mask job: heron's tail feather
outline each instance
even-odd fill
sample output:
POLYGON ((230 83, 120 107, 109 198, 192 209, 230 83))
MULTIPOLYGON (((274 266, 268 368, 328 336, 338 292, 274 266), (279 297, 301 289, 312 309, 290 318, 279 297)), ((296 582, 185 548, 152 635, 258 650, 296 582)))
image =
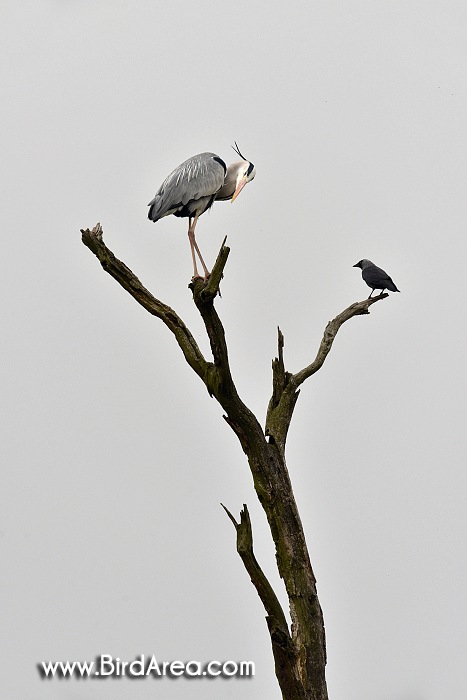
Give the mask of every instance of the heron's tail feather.
POLYGON ((158 210, 160 209, 159 205, 160 203, 160 199, 157 195, 150 201, 149 205, 148 218, 151 220, 155 222, 160 218, 158 210))

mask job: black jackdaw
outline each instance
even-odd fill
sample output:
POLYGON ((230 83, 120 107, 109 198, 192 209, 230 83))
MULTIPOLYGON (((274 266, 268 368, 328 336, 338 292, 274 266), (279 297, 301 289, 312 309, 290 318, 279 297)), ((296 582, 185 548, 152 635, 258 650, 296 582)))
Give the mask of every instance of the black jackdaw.
POLYGON ((372 288, 372 291, 368 298, 370 299, 375 289, 380 289, 382 294, 386 289, 393 292, 400 292, 389 275, 383 270, 367 259, 362 259, 353 267, 359 267, 362 271, 362 277, 368 286, 372 288))

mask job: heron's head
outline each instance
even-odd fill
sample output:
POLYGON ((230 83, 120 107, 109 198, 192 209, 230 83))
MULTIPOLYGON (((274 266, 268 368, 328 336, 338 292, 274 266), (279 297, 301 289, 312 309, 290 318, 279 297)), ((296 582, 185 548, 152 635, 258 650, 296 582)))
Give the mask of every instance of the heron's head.
POLYGON ((235 176, 235 190, 230 200, 233 202, 247 183, 254 179, 256 172, 255 166, 250 161, 241 161, 241 162, 232 164, 232 168, 235 176))
POLYGON ((228 170, 231 172, 235 179, 235 189, 230 200, 233 202, 246 184, 255 178, 256 172, 255 166, 243 156, 238 147, 236 142, 233 148, 238 155, 242 158, 242 160, 231 165, 228 170))

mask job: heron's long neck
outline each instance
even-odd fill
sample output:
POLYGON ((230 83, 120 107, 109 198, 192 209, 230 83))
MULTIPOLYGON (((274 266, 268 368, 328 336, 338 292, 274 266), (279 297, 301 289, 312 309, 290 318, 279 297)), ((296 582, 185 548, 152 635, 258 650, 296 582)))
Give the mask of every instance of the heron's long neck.
POLYGON ((230 200, 235 192, 238 174, 241 167, 245 165, 243 161, 234 163, 228 166, 225 177, 223 186, 220 189, 216 194, 216 200, 230 200))

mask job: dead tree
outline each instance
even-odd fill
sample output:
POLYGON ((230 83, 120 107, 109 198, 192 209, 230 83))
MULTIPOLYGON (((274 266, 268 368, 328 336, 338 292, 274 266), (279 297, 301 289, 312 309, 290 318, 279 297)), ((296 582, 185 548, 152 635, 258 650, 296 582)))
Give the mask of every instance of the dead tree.
POLYGON ((352 304, 327 324, 315 359, 307 366, 295 373, 286 372, 283 353, 284 341, 282 333, 278 329, 278 356, 272 361, 272 395, 269 402, 264 430, 255 416, 238 395, 231 373, 224 330, 214 304, 229 252, 224 241, 209 280, 197 279, 190 284, 194 302, 203 320, 210 343, 212 359, 205 359, 188 328, 175 311, 152 295, 126 265, 117 259, 104 243, 100 224, 91 229, 81 231, 83 242, 98 258, 103 268, 151 314, 159 318, 172 332, 186 360, 224 410, 224 419, 236 434, 247 457, 257 495, 266 515, 275 547, 277 566, 288 596, 292 624, 290 628, 278 599, 254 555, 252 531, 247 505, 243 506, 239 522, 225 509, 235 527, 237 535, 237 550, 266 611, 277 677, 284 700, 328 700, 325 674, 326 654, 324 621, 317 594, 316 581, 310 560, 303 530, 285 460, 286 438, 301 384, 321 368, 343 323, 355 316, 369 313, 369 306, 389 295, 383 294, 352 304))

